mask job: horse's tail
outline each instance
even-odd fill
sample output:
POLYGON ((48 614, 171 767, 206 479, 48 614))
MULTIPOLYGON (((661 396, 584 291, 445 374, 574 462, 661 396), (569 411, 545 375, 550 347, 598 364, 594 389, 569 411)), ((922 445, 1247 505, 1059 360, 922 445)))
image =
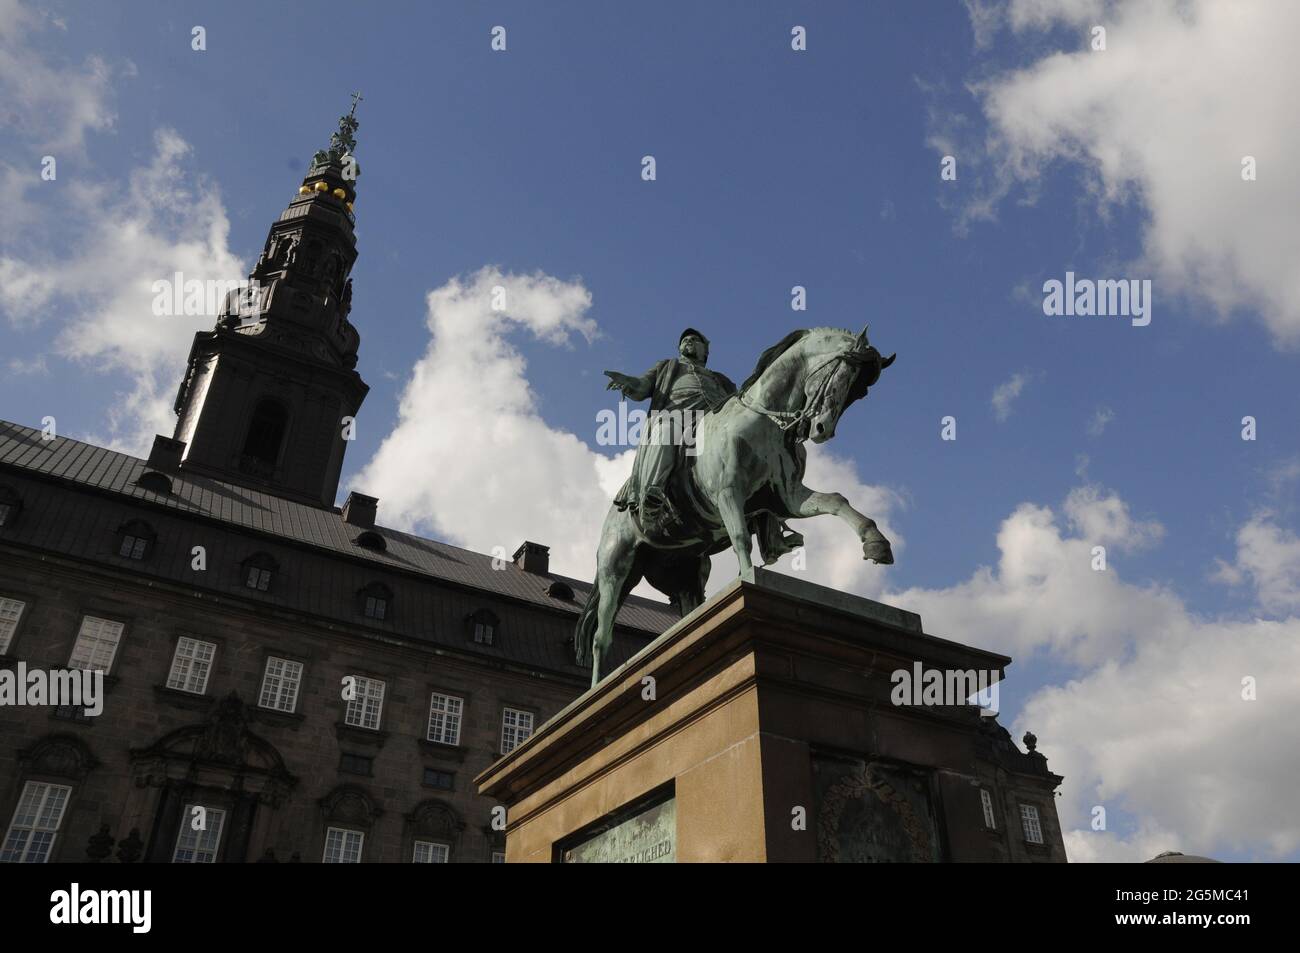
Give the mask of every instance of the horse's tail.
POLYGON ((587 665, 594 656, 594 638, 598 622, 599 594, 599 586, 593 583, 586 601, 575 627, 573 641, 577 665, 587 665))

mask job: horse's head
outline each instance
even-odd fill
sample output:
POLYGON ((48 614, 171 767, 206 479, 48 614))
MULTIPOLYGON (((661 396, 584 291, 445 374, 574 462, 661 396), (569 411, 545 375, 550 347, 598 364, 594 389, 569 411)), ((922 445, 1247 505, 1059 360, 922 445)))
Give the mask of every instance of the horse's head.
POLYGON ((809 411, 806 435, 813 443, 820 443, 833 438, 839 418, 853 402, 865 396, 869 388, 877 382, 883 370, 892 364, 896 355, 885 358, 867 341, 867 327, 857 335, 844 331, 836 331, 815 368, 804 378, 805 406, 809 411))

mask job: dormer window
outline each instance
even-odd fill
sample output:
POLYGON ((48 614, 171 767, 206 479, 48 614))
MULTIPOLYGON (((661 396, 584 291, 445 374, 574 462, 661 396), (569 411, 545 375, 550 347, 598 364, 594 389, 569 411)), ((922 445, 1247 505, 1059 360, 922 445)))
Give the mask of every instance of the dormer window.
POLYGON ((150 555, 157 535, 148 524, 139 520, 132 520, 122 525, 117 532, 117 554, 121 557, 139 561, 145 559, 150 555))
POLYGON ((370 550, 382 552, 386 550, 386 541, 381 535, 373 531, 364 531, 356 539, 356 544, 370 550))
POLYGON ((467 622, 470 636, 475 643, 490 646, 495 645, 499 626, 499 618, 489 610, 481 609, 468 617, 467 622))
POLYGON ((241 571, 243 582, 245 588, 263 592, 268 591, 276 571, 278 570, 278 564, 272 557, 265 553, 258 553, 241 563, 241 571))
POLYGON ((172 483, 169 477, 156 471, 150 471, 145 473, 137 480, 136 485, 149 491, 164 495, 170 495, 172 491, 172 483))
POLYGON ((288 412, 280 402, 270 398, 263 398, 256 404, 251 417, 240 459, 240 470, 254 476, 269 478, 274 474, 288 425, 288 412))
POLYGON ((568 584, 558 580, 555 580, 548 586, 546 591, 549 596, 556 599, 564 601, 573 601, 575 597, 573 590, 568 584))
POLYGON ((0 486, 0 528, 13 525, 22 507, 21 499, 13 489, 7 486, 0 486))
POLYGON ((392 592, 387 586, 376 582, 368 585, 360 591, 358 595, 362 613, 366 618, 381 621, 387 619, 391 610, 392 600, 392 592))

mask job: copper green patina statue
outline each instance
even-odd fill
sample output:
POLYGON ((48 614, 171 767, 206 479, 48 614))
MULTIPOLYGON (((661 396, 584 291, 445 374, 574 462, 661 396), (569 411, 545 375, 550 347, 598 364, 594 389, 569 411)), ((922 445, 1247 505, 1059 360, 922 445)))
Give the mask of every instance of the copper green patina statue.
POLYGON ((862 397, 892 362, 868 343, 867 334, 827 328, 794 331, 761 355, 754 372, 739 389, 725 376, 707 368, 709 341, 690 327, 679 338, 679 358, 661 361, 639 378, 607 370, 611 388, 634 400, 651 400, 650 413, 635 458, 632 475, 614 499, 601 532, 596 580, 574 631, 578 663, 592 663, 592 685, 598 684, 612 639, 614 617, 630 590, 643 579, 671 598, 683 615, 702 603, 712 555, 729 547, 735 552, 742 575, 752 569, 752 537, 757 536, 764 565, 802 544, 802 537, 788 530, 784 520, 833 513, 848 523, 862 542, 864 558, 883 564, 893 563, 890 545, 871 519, 855 510, 841 494, 812 491, 802 484, 806 458, 803 441, 829 441, 845 408, 862 397))

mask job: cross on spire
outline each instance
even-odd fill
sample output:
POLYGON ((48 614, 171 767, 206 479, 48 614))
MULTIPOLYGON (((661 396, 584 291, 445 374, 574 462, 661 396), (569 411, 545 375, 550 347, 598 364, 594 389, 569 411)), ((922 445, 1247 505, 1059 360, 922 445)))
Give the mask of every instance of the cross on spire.
POLYGON ((352 93, 352 107, 349 116, 354 116, 357 104, 363 99, 362 94, 358 91, 352 93))

